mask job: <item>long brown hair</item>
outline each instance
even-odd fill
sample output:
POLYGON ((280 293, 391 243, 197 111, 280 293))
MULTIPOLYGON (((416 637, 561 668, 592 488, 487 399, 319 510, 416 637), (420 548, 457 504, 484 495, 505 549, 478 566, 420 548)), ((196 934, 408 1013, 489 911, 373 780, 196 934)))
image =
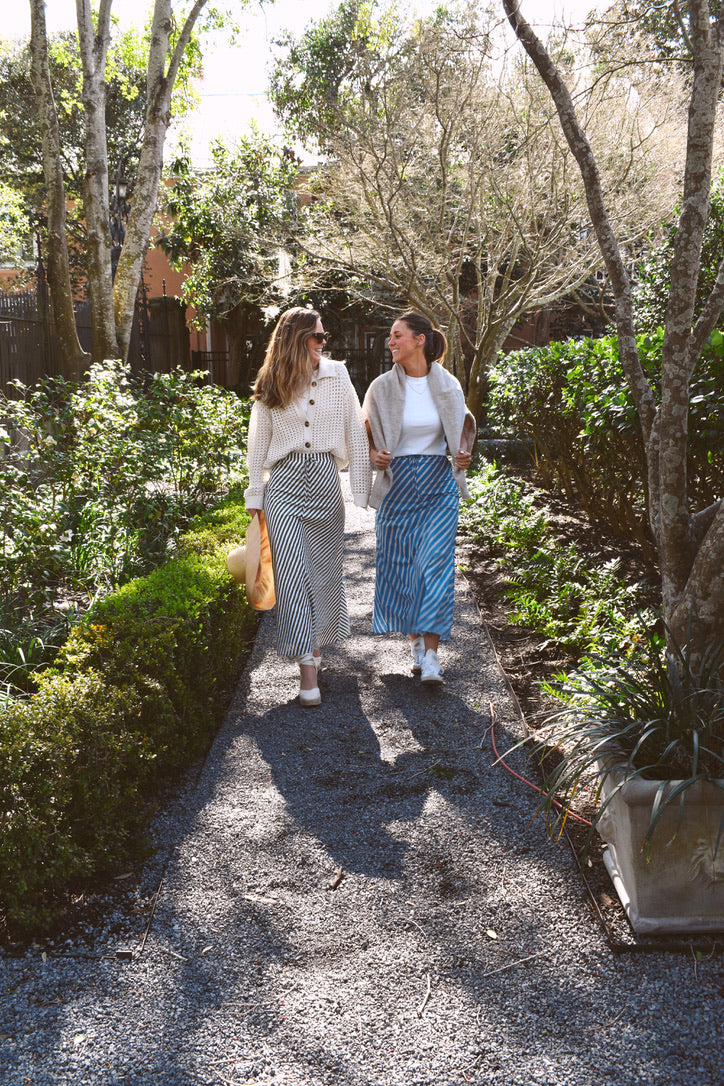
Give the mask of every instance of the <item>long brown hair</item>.
POLYGON ((447 351, 447 339, 439 329, 435 328, 429 319, 421 313, 414 311, 408 311, 395 319, 405 322, 415 336, 425 334, 424 356, 427 363, 438 362, 442 365, 447 351))
POLYGON ((253 399, 260 401, 269 407, 286 407, 293 399, 310 381, 315 365, 307 348, 307 339, 314 331, 320 315, 317 311, 301 307, 294 307, 284 312, 280 317, 271 336, 262 365, 259 370, 253 389, 253 399))

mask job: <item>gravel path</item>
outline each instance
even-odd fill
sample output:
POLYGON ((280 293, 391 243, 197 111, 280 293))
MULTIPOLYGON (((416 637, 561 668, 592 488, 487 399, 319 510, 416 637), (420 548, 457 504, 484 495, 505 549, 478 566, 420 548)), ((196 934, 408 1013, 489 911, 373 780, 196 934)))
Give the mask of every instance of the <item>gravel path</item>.
POLYGON ((266 617, 229 713, 201 773, 156 825, 162 849, 149 866, 148 885, 160 886, 149 926, 149 893, 134 913, 110 916, 87 938, 1 960, 3 1011, 0 1029, 0 1083, 174 1086, 205 1084, 392 1086, 469 1083, 520 1086, 720 1085, 724 1080, 724 1048, 716 1001, 724 992, 724 966, 718 957, 696 961, 681 954, 611 954, 592 915, 566 846, 549 842, 529 791, 491 763, 489 703, 494 704, 501 750, 520 736, 520 725, 465 581, 458 581, 454 641, 440 650, 448 683, 431 693, 409 675, 408 650, 402 639, 376 639, 369 634, 374 546, 373 515, 348 504, 347 584, 355 638, 328 655, 321 679, 323 705, 306 711, 297 706, 295 671, 274 654, 272 621, 266 617))

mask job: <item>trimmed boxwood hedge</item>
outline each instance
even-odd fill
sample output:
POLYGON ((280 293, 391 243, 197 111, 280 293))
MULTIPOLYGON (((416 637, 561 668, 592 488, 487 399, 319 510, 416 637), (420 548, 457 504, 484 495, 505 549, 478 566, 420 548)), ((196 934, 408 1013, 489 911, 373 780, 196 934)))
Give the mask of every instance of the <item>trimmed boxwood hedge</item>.
POLYGON ((76 878, 112 873, 133 854, 155 790, 205 750, 225 709, 239 658, 255 631, 255 618, 242 590, 228 575, 224 559, 229 548, 243 540, 249 518, 238 501, 232 499, 200 518, 182 538, 178 554, 149 576, 131 581, 93 607, 73 630, 52 669, 39 676, 39 690, 29 700, 14 702, 0 723, 0 911, 10 931, 40 933, 48 923, 63 890, 76 878))

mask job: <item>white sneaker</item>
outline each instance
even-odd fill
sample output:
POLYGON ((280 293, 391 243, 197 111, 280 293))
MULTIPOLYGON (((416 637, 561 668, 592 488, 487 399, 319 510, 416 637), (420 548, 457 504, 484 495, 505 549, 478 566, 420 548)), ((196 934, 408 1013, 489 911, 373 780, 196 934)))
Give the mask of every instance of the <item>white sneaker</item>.
POLYGON ((424 640, 422 636, 418 636, 410 642, 411 646, 412 660, 411 671, 416 674, 421 672, 425 653, 424 644, 424 640))
POLYGON ((442 684, 444 681, 442 675, 442 671, 437 654, 433 649, 429 649, 425 652, 421 667, 421 682, 428 684, 442 684))

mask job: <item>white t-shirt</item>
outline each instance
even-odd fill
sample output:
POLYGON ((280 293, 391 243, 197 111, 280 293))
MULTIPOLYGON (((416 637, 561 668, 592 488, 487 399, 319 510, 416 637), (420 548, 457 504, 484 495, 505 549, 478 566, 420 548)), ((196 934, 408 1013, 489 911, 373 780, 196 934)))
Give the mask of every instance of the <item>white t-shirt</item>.
POLYGON ((427 376, 417 377, 405 376, 405 399, 400 442, 395 450, 391 450, 394 456, 425 455, 446 455, 447 448, 440 416, 429 387, 427 376))

